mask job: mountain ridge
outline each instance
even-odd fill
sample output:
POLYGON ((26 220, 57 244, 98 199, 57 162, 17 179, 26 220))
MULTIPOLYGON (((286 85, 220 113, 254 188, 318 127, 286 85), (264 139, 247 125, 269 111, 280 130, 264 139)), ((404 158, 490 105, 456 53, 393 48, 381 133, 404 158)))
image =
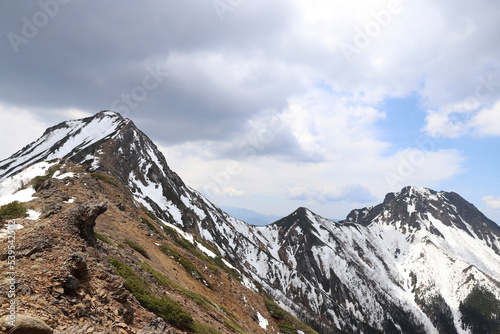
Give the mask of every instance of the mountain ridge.
MULTIPOLYGON (((500 255, 497 244, 491 242, 493 236, 500 239, 500 226, 482 214, 475 206, 468 202, 455 192, 436 191, 421 187, 407 186, 397 193, 390 193, 386 195, 384 202, 371 208, 356 209, 350 212, 345 221, 350 222, 356 222, 360 224, 365 225, 377 220, 389 223, 389 219, 397 219, 404 220, 407 224, 409 229, 419 229, 423 227, 417 223, 422 217, 418 214, 423 211, 436 217, 447 226, 454 226, 460 228, 471 236, 486 240, 489 246, 493 248, 498 255, 500 255), (381 217, 389 211, 390 211, 400 216, 392 217, 381 217), (443 204, 440 208, 437 207, 440 199, 443 204), (470 221, 474 224, 467 224, 466 221, 470 221)), ((440 234, 439 230, 430 227, 433 233, 440 234)))
POLYGON ((238 270, 251 289, 258 290, 257 286, 280 305, 323 333, 334 333, 340 330, 355 333, 371 331, 389 333, 437 333, 445 327, 449 333, 465 333, 459 307, 476 285, 483 287, 500 299, 500 255, 500 235, 498 226, 457 194, 450 192, 438 192, 425 188, 408 186, 396 193, 388 193, 383 202, 372 207, 352 210, 343 221, 335 222, 322 217, 303 207, 269 225, 253 226, 230 216, 183 182, 181 178, 169 168, 165 158, 153 142, 130 121, 113 112, 103 111, 89 118, 61 123, 47 130, 41 138, 0 163, 0 177, 6 178, 17 170, 43 158, 68 158, 92 171, 109 172, 130 192, 130 196, 157 218, 161 226, 174 226, 198 236, 216 247, 217 251, 238 270), (69 132, 61 138, 57 137, 61 129, 74 129, 81 131, 69 132), (107 123, 110 127, 102 130, 107 123))

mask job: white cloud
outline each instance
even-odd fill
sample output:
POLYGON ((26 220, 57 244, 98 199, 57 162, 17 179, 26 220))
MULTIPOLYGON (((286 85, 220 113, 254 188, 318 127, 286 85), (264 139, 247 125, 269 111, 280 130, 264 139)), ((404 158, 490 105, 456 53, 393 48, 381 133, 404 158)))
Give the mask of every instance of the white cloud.
POLYGON ((2 129, 0 132, 0 142, 3 143, 0 147, 0 160, 5 159, 42 135, 44 130, 46 129, 46 125, 37 118, 35 114, 24 109, 6 106, 7 105, 0 104, 0 116, 2 120, 2 129))
POLYGON ((245 193, 244 191, 236 189, 232 187, 223 187, 221 190, 218 186, 212 189, 214 189, 214 193, 212 194, 207 194, 208 196, 213 195, 221 197, 240 197, 244 195, 245 193))
POLYGON ((474 132, 481 136, 500 136, 500 101, 499 101, 490 108, 486 108, 481 110, 471 118, 470 122, 470 126, 474 129, 474 132))
MULTIPOLYGON (((467 133, 467 129, 462 122, 457 122, 452 119, 450 112, 443 111, 427 110, 426 124, 423 129, 427 134, 433 137, 439 137, 456 138, 463 135, 467 133)), ((462 112, 460 113, 453 114, 460 117, 464 117, 468 114, 462 112)))
POLYGON ((6 145, 0 145, 0 160, 7 158, 11 155, 30 143, 38 139, 48 127, 56 124, 52 121, 57 122, 73 119, 91 116, 93 114, 74 108, 48 110, 37 108, 30 109, 6 105, 0 102, 0 115, 3 126, 0 132, 0 141, 6 145))
POLYGON ((500 209, 500 197, 496 198, 493 196, 484 196, 482 199, 486 204, 489 209, 498 210, 500 209))
POLYGON ((306 201, 310 203, 320 203, 325 204, 328 202, 348 201, 352 203, 367 203, 375 200, 375 198, 368 189, 360 185, 353 185, 349 184, 340 187, 332 185, 326 186, 322 189, 308 189, 304 187, 290 187, 286 189, 283 194, 284 198, 288 199, 306 201))
POLYGON ((384 178, 390 191, 396 191, 407 185, 412 185, 429 187, 463 172, 462 164, 465 159, 460 152, 456 150, 445 150, 429 151, 418 148, 408 148, 398 152, 394 155, 380 162, 379 168, 384 169, 384 178))
POLYGON ((283 195, 285 198, 295 200, 305 201, 311 198, 312 195, 310 191, 303 187, 287 187, 284 192, 283 195))
POLYGON ((352 97, 334 94, 320 89, 313 89, 303 95, 291 98, 288 107, 283 113, 291 132, 303 150, 313 158, 330 161, 346 160, 350 157, 369 152, 376 154, 382 151, 388 145, 377 139, 378 134, 376 124, 385 118, 385 114, 377 109, 358 102, 352 97))
POLYGON ((456 138, 467 135, 480 136, 500 136, 500 101, 488 107, 474 109, 470 108, 479 104, 473 101, 470 105, 463 101, 437 111, 431 110, 427 111, 426 124, 423 130, 433 137, 439 137, 456 138))
MULTIPOLYGON (((336 94, 320 89, 313 89, 305 94, 291 98, 288 107, 277 115, 263 114, 254 117, 249 124, 247 131, 234 138, 231 143, 211 141, 200 143, 186 143, 162 148, 172 168, 176 171, 194 188, 217 195, 221 205, 233 195, 259 195, 300 202, 323 212, 330 212, 341 203, 352 209, 356 205, 371 205, 376 198, 382 198, 388 191, 397 191, 407 185, 434 186, 462 172, 463 157, 458 150, 436 150, 437 144, 427 143, 421 147, 410 147, 388 155, 389 143, 381 140, 380 123, 385 121, 385 113, 375 108, 355 101, 353 97, 336 94), (260 129, 274 129, 265 136, 259 136, 260 129), (235 193, 225 188, 237 189, 244 193, 235 193), (231 163, 236 164, 236 168, 229 168, 231 163)), ((330 213, 332 217, 340 214, 330 213)))
MULTIPOLYGON (((76 119, 83 118, 91 116, 96 113, 90 113, 86 111, 74 108, 68 108, 70 109, 61 110, 60 112, 62 115, 63 118, 64 116, 66 120, 72 119, 76 119)), ((126 117, 125 115, 122 116, 126 117)))

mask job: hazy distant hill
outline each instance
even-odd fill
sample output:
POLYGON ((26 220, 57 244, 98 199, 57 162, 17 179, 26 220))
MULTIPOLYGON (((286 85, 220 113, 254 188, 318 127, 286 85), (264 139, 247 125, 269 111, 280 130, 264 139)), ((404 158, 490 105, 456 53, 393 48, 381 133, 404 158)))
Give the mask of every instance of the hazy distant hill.
POLYGON ((224 206, 220 208, 230 215, 236 218, 246 222, 253 225, 259 225, 261 226, 270 224, 282 218, 281 216, 264 214, 259 213, 255 211, 243 208, 224 206))

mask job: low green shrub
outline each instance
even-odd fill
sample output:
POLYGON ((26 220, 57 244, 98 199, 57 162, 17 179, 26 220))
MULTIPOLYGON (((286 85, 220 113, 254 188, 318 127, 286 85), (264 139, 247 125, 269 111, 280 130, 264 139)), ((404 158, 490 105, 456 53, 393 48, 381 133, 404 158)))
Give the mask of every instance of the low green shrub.
POLYGON ((164 253, 172 257, 194 278, 204 282, 206 284, 208 284, 205 278, 204 277, 196 268, 190 261, 185 258, 178 252, 166 245, 161 245, 160 248, 164 253))
POLYGON ((154 213, 152 211, 148 210, 146 213, 148 216, 149 217, 154 221, 157 221, 158 219, 154 213))
POLYGON ((226 318, 224 322, 226 326, 227 326, 233 330, 231 331, 241 334, 246 334, 245 330, 244 332, 240 325, 234 322, 227 318, 226 318))
POLYGON ((262 294, 263 292, 263 288, 261 284, 257 281, 254 280, 253 282, 255 286, 256 287, 258 292, 262 294))
POLYGON ((153 294, 149 290, 149 284, 129 267, 123 263, 113 258, 109 258, 110 263, 113 268, 119 275, 125 279, 125 288, 131 292, 141 305, 158 316, 162 317, 165 321, 182 330, 196 331, 195 323, 190 314, 183 310, 179 304, 167 296, 160 298, 153 294))
POLYGON ((182 255, 178 252, 166 245, 161 245, 160 248, 164 253, 176 259, 178 259, 182 257, 182 255))
MULTIPOLYGON (((180 236, 177 231, 172 228, 168 226, 163 226, 164 232, 168 235, 174 240, 176 244, 185 249, 195 256, 200 259, 207 264, 209 269, 214 273, 218 272, 220 268, 226 268, 226 272, 230 274, 234 278, 239 281, 241 281, 241 277, 240 273, 236 270, 227 267, 222 260, 220 256, 212 257, 205 255, 197 246, 197 245, 180 236)), ((199 243, 216 254, 219 252, 213 248, 205 242, 197 240, 196 243, 199 243)), ((177 255, 172 254, 173 250, 169 249, 163 251, 170 255, 179 259, 183 257, 179 253, 174 251, 177 255)), ((185 270, 191 271, 191 266, 186 263, 185 270)), ((197 271, 197 275, 202 276, 197 271)), ((181 263, 183 266, 185 265, 181 263)))
POLYGON ((219 304, 219 308, 227 315, 235 319, 237 319, 235 315, 224 307, 220 305, 219 304))
POLYGON ((307 334, 319 334, 308 326, 284 310, 273 301, 270 299, 266 298, 264 299, 265 305, 270 315, 275 319, 277 323, 281 333, 286 334, 293 334, 298 333, 299 330, 307 334))
POLYGON ((199 334, 221 334, 221 332, 212 327, 208 325, 196 322, 194 326, 194 333, 199 334))
POLYGON ((141 218, 141 222, 147 225, 150 230, 155 233, 161 236, 161 235, 156 226, 146 219, 142 217, 141 218))
POLYGON ((21 202, 17 201, 13 201, 0 207, 0 219, 9 219, 14 218, 23 217, 27 216, 27 210, 21 202))
POLYGON ((278 306, 275 302, 271 300, 266 298, 265 301, 265 305, 270 315, 274 318, 280 320, 278 319, 283 319, 285 315, 285 311, 278 306))
POLYGON ((220 268, 217 266, 213 264, 208 263, 207 268, 211 271, 213 272, 211 273, 218 274, 220 272, 220 268))
POLYGON ((176 240, 175 238, 176 243, 183 248, 189 251, 195 255, 201 255, 201 254, 195 245, 186 239, 184 238, 177 238, 176 240), (196 254, 197 253, 199 254, 196 254))
POLYGON ((125 243, 127 243, 130 247, 138 252, 144 256, 145 258, 150 259, 150 257, 146 250, 140 245, 139 244, 128 239, 125 239, 125 243))
MULTIPOLYGON (((196 242, 202 245, 217 255, 218 256, 212 257, 208 256, 199 249, 195 243, 191 242, 183 237, 173 228, 169 226, 162 226, 163 231, 169 236, 171 237, 176 244, 185 249, 201 260, 206 263, 207 267, 214 273, 216 273, 220 270, 224 270, 240 283, 242 279, 239 271, 228 267, 223 261, 216 249, 203 240, 196 240, 196 242)), ((175 258, 179 259, 183 258, 180 254, 169 247, 165 246, 162 250, 167 254, 175 258)), ((192 271, 192 267, 187 263, 181 263, 188 271, 192 271)), ((193 275, 199 275, 201 278, 201 274, 197 273, 193 275)))
POLYGON ((151 273, 158 283, 159 284, 164 287, 167 288, 171 287, 182 293, 193 300, 196 304, 204 306, 207 310, 211 310, 214 305, 212 301, 205 297, 197 293, 191 291, 173 282, 169 278, 157 271, 152 267, 149 264, 143 263, 141 265, 144 270, 151 273))
POLYGON ((283 334, 297 334, 298 332, 296 327, 292 325, 284 323, 278 323, 278 327, 280 328, 280 332, 283 334))
POLYGON ((38 191, 46 180, 50 178, 51 177, 43 176, 36 176, 31 182, 32 185, 36 192, 37 191, 38 191))
POLYGON ((183 257, 179 258, 181 259, 178 259, 179 262, 190 275, 195 278, 198 279, 202 278, 202 276, 191 262, 183 257))
POLYGON ((111 245, 112 243, 110 239, 103 235, 97 232, 95 232, 95 234, 96 238, 107 244, 111 245))
POLYGON ((169 236, 173 238, 175 241, 178 238, 180 238, 176 230, 169 226, 162 226, 163 231, 169 236))

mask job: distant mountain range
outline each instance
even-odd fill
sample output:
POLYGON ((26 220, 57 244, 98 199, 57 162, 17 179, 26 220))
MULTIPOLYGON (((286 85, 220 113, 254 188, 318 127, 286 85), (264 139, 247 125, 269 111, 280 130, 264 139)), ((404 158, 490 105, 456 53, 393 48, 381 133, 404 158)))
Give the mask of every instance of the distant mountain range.
POLYGON ((398 192, 387 194, 383 202, 373 207, 352 210, 344 220, 337 222, 319 216, 303 207, 270 224, 276 217, 264 216, 249 210, 225 208, 225 212, 186 184, 169 168, 165 158, 152 141, 129 120, 114 112, 104 111, 91 117, 65 122, 47 129, 41 138, 0 163, 0 177, 6 178, 34 163, 57 158, 69 159, 93 171, 108 173, 128 189, 136 202, 144 206, 165 226, 173 225, 212 244, 222 256, 240 271, 249 288, 261 292, 319 332, 328 333, 474 333, 477 323, 496 322, 495 313, 481 313, 474 319, 467 316, 476 292, 495 299, 500 300, 500 227, 460 196, 452 192, 438 192, 424 188, 408 186, 398 192))
POLYGON ((270 224, 282 218, 281 216, 265 214, 259 213, 255 211, 248 209, 235 207, 225 206, 221 206, 220 208, 230 215, 249 224, 262 226, 270 224))

